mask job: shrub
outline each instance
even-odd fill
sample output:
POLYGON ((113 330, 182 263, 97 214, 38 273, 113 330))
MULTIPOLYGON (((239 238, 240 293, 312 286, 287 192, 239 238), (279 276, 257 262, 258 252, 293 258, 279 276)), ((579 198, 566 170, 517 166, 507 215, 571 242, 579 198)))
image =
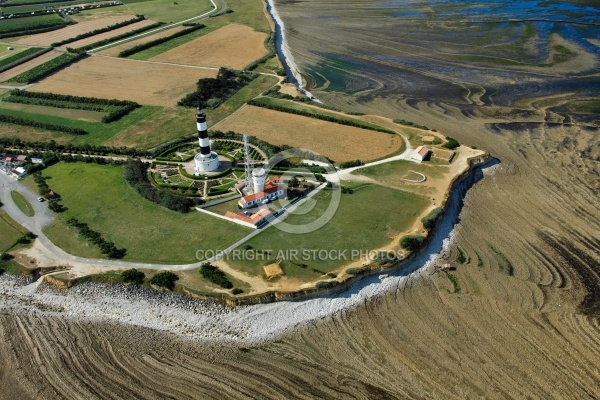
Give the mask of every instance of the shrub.
POLYGON ((375 258, 375 262, 380 266, 386 264, 395 262, 397 259, 394 253, 393 252, 379 251, 376 256, 375 258))
POLYGON ((336 283, 337 282, 332 281, 320 281, 316 283, 315 287, 320 290, 324 289, 328 289, 334 287, 336 283))
POLYGON ((414 251, 420 249, 423 245, 425 242, 425 237, 417 235, 406 235, 401 238, 400 243, 402 247, 403 248, 410 251, 414 251))
POLYGON ((201 265, 200 273, 203 278, 223 288, 228 289, 233 288, 233 285, 229 280, 223 271, 212 265, 208 263, 201 265))
POLYGON ((433 209, 429 214, 421 219, 421 220, 423 224, 424 228, 428 230, 433 228, 434 227, 437 220, 441 215, 443 211, 443 209, 438 207, 438 208, 433 209))
POLYGON ((175 282, 180 279, 177 275, 172 272, 168 271, 164 271, 155 275, 150 279, 149 283, 157 286, 164 287, 170 290, 173 290, 175 286, 175 282))
POLYGON ((134 269, 129 269, 122 272, 121 275, 124 281, 127 282, 133 282, 138 284, 142 284, 145 278, 145 274, 143 272, 136 270, 138 269, 132 268, 134 269))
POLYGON ((365 272, 365 270, 361 268, 350 268, 346 270, 346 273, 350 275, 358 275, 364 272, 365 272))
POLYGON ((350 161, 344 162, 339 165, 341 169, 342 168, 350 168, 364 165, 364 163, 360 160, 352 160, 354 161, 350 161))
POLYGON ((458 279, 454 274, 450 273, 447 274, 449 280, 451 281, 454 287, 454 293, 460 293, 461 289, 458 279))
POLYGON ((460 146, 460 143, 455 139, 451 137, 447 137, 447 142, 441 146, 448 149, 454 149, 460 146))
POLYGON ((235 295, 241 294, 245 292, 242 289, 238 288, 233 288, 232 290, 232 294, 235 295))

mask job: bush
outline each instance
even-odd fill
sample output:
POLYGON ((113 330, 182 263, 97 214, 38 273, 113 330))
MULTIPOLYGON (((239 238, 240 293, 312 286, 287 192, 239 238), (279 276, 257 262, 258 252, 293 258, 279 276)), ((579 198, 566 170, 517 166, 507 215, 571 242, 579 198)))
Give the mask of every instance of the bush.
POLYGON ((175 282, 180 279, 177 275, 169 271, 164 271, 155 275, 150 279, 149 283, 157 286, 164 287, 170 290, 173 290, 175 286, 175 282))
POLYGON ((203 278, 223 288, 228 289, 233 288, 233 285, 229 280, 223 271, 212 265, 208 263, 201 265, 200 273, 203 278))
POLYGON ((365 270, 361 268, 350 268, 346 270, 346 273, 350 275, 357 275, 361 274, 365 272, 365 270))
MULTIPOLYGON (((99 232, 90 229, 87 223, 83 223, 72 217, 65 221, 67 225, 75 227, 79 231, 80 235, 86 239, 90 243, 99 247, 102 253, 106 255, 110 258, 123 258, 126 253, 126 249, 122 248, 117 248, 113 242, 109 242, 104 239, 99 232)), ((53 205, 57 203, 49 203, 53 205)))
POLYGON ((438 208, 433 209, 429 214, 421 219, 421 221, 423 224, 424 228, 428 230, 432 229, 435 225, 436 222, 441 215, 443 211, 443 209, 438 207, 438 208))
POLYGON ((394 253, 392 252, 379 251, 375 257, 375 261, 379 266, 395 262, 397 259, 394 253))
POLYGON ((460 143, 455 139, 451 137, 447 137, 447 142, 441 146, 448 149, 454 149, 460 146, 460 143))
POLYGON ((406 235, 401 238, 400 243, 402 247, 403 248, 409 251, 413 251, 417 250, 421 248, 425 242, 425 237, 417 235, 406 235))
POLYGON ((132 268, 134 269, 129 269, 122 272, 121 275, 124 281, 127 282, 133 282, 138 284, 142 284, 145 278, 145 274, 143 272, 136 270, 138 269, 132 268))
POLYGON ((244 293, 244 291, 242 289, 238 288, 233 288, 232 290, 232 294, 234 295, 238 295, 244 293))
POLYGON ((324 289, 328 289, 334 287, 336 283, 337 282, 332 281, 320 281, 316 283, 315 287, 320 290, 324 289))
POLYGON ((364 163, 360 160, 352 160, 354 161, 350 161, 344 162, 339 165, 341 169, 342 168, 350 168, 364 165, 364 163))

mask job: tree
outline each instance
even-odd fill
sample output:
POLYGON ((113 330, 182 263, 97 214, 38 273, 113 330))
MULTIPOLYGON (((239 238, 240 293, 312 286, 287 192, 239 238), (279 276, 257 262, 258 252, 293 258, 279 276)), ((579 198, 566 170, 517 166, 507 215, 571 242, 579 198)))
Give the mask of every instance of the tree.
POLYGON ((421 248, 425 241, 425 239, 423 236, 415 235, 408 235, 401 238, 400 243, 402 247, 403 248, 410 251, 414 251, 419 249, 420 248, 421 248))
POLYGON ((122 272, 121 275, 123 278, 125 282, 133 282, 137 284, 142 284, 145 278, 145 274, 143 272, 136 270, 138 269, 132 268, 134 269, 129 269, 122 272))
POLYGON ((154 285, 166 288, 170 290, 173 290, 175 286, 175 282, 180 279, 177 275, 169 271, 164 271, 155 275, 151 278, 149 282, 154 285))

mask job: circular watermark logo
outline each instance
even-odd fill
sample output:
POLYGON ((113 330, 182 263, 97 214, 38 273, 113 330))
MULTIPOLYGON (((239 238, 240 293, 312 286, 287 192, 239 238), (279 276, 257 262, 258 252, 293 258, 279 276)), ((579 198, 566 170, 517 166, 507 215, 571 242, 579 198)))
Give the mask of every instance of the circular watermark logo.
POLYGON ((274 180, 273 176, 279 175, 278 181, 272 182, 284 191, 272 201, 261 204, 259 208, 267 208, 276 217, 271 223, 274 227, 287 233, 300 234, 312 232, 322 227, 331 220, 338 208, 341 197, 341 184, 336 168, 325 158, 311 151, 303 149, 288 149, 270 158, 264 168, 267 176, 271 176, 270 180, 274 180), (304 160, 309 153, 313 159, 318 157, 318 160, 304 160), (302 159, 304 164, 298 164, 297 159, 302 159), (281 174, 277 173, 279 168, 283 169, 281 174))

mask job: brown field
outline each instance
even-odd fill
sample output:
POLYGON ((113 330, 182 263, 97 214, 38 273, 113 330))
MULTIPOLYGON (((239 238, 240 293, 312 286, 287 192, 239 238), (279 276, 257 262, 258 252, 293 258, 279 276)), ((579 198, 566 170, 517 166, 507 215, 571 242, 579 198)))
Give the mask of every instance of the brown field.
POLYGON ((223 131, 231 130, 236 132, 249 134, 276 145, 286 144, 315 151, 337 162, 341 162, 359 159, 365 161, 379 158, 395 152, 402 146, 403 142, 400 136, 347 126, 311 118, 252 106, 246 105, 229 117, 215 125, 215 129, 223 131), (367 148, 364 143, 370 143, 367 148))
POLYGON ((179 66, 165 65, 126 59, 121 59, 97 56, 88 58, 76 63, 48 78, 33 87, 31 91, 46 92, 79 96, 91 96, 102 98, 125 100, 131 100, 143 105, 173 106, 182 97, 195 89, 195 84, 199 78, 216 76, 216 70, 211 70, 179 66))
POLYGON ((73 135, 66 134, 44 130, 27 126, 23 126, 4 123, 0 123, 0 137, 5 138, 25 138, 30 141, 48 141, 53 140, 59 143, 66 143, 73 140, 73 135))
POLYGON ((32 68, 61 55, 63 53, 56 51, 51 51, 31 60, 17 66, 1 73, 0 74, 0 82, 6 81, 32 68))
POLYGON ((224 66, 239 69, 268 53, 263 43, 266 37, 265 33, 257 32, 248 26, 236 24, 230 24, 221 28, 154 57, 150 60, 182 64, 210 66, 224 66))
POLYGON ((151 25, 156 21, 148 20, 143 20, 136 23, 132 24, 107 32, 87 38, 79 40, 75 42, 70 43, 62 47, 63 48, 71 47, 76 48, 82 47, 95 42, 117 36, 121 34, 145 27, 151 25))
POLYGON ((179 26, 174 28, 169 29, 131 41, 109 48, 100 52, 99 53, 105 56, 112 56, 117 57, 120 52, 126 49, 142 44, 161 38, 167 36, 171 35, 187 28, 183 26, 179 26))
POLYGON ((123 15, 115 16, 105 18, 88 20, 53 31, 29 36, 14 42, 16 44, 43 46, 49 46, 53 43, 76 36, 80 34, 85 33, 133 18, 134 14, 127 14, 123 15))

